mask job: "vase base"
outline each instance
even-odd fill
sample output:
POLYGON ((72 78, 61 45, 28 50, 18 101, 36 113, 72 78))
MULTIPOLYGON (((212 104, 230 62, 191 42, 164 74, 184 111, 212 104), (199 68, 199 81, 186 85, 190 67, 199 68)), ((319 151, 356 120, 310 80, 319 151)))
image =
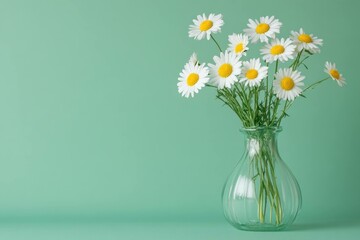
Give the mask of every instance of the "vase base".
POLYGON ((240 230, 249 231, 278 231, 282 230, 288 226, 284 224, 278 225, 269 224, 259 223, 250 223, 248 224, 231 224, 235 227, 240 230))

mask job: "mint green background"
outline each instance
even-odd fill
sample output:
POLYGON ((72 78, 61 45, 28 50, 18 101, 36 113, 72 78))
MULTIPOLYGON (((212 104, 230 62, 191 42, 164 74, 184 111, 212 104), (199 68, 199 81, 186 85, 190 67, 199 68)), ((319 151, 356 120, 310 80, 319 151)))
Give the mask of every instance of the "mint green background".
POLYGON ((298 100, 284 124, 284 130, 279 137, 281 155, 299 180, 303 193, 303 209, 297 221, 309 225, 316 221, 343 221, 358 222, 360 210, 359 171, 359 124, 360 120, 358 63, 359 45, 358 12, 360 5, 357 1, 288 1, 284 0, 260 1, 90 1, 68 0, 40 1, 0 0, 0 218, 2 222, 88 219, 165 221, 200 220, 224 222, 220 199, 222 185, 243 152, 243 139, 238 131, 240 124, 233 113, 216 101, 214 91, 206 88, 192 100, 179 97, 176 85, 179 72, 194 50, 202 61, 210 61, 218 51, 211 41, 195 41, 187 37, 188 26, 198 13, 223 13, 225 23, 221 33, 215 36, 224 48, 227 43, 227 35, 244 29, 248 19, 273 14, 283 23, 280 36, 285 37, 292 30, 304 29, 324 39, 322 53, 313 57, 309 62, 311 69, 305 72, 307 84, 322 78, 325 60, 334 61, 347 80, 347 87, 339 88, 335 82, 329 81, 308 95, 307 99, 298 100))

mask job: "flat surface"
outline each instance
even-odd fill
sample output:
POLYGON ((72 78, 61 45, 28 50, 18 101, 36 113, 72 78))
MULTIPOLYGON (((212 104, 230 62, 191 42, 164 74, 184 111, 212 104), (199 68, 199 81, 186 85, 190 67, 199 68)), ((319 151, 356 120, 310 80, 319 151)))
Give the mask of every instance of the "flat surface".
MULTIPOLYGON (((291 3, 287 0, 212 0, 185 0, 179 1, 149 0, 0 0, 0 240, 85 239, 208 239, 288 239, 360 239, 359 221, 349 221, 360 216, 359 168, 360 130, 359 80, 360 32, 358 28, 360 1, 350 0, 304 0, 291 3), (242 32, 249 20, 273 15, 283 23, 278 38, 287 38, 292 30, 297 31, 302 27, 306 32, 325 40, 321 52, 307 60, 308 70, 301 68, 306 86, 325 77, 324 68, 325 61, 335 62, 347 81, 347 86, 341 88, 332 80, 320 86, 305 98, 297 98, 284 123, 284 130, 279 136, 279 150, 282 157, 299 181, 303 196, 302 216, 307 220, 300 221, 289 231, 277 233, 255 233, 237 231, 222 221, 221 192, 224 183, 244 151, 244 143, 238 130, 241 125, 235 114, 216 100, 216 89, 205 88, 192 99, 181 98, 177 91, 177 77, 193 52, 197 52, 200 62, 213 63, 213 57, 220 54, 215 44, 208 40, 199 41, 188 38, 188 28, 194 18, 201 13, 222 13, 225 23, 220 33, 214 35, 223 49, 227 47, 229 34, 242 32), (129 223, 128 218, 138 219, 171 218, 177 222, 129 223), (90 216, 98 221, 57 221, 49 218, 72 218, 72 216, 90 216), (102 215, 121 216, 126 222, 99 221, 102 215), (208 219, 201 222, 178 222, 186 217, 190 219, 208 219), (49 219, 35 220, 30 216, 44 216, 49 219), (314 221, 319 215, 327 221, 314 221)), ((259 57, 259 49, 265 44, 249 45, 249 53, 243 60, 259 57)), ((280 63, 279 68, 288 67, 288 63, 280 63)))
MULTIPOLYGON (((0 0, 0 217, 44 214, 57 216, 84 215, 91 213, 151 216, 158 215, 221 216, 221 191, 224 183, 244 151, 243 137, 238 131, 241 125, 235 114, 216 100, 214 89, 204 89, 192 99, 181 98, 176 86, 179 73, 194 50, 202 62, 213 63, 213 56, 220 54, 215 44, 207 40, 197 41, 188 37, 188 27, 199 13, 222 13, 225 23, 220 33, 214 35, 221 46, 226 49, 229 34, 242 32, 250 19, 273 15, 284 24, 278 38, 287 38, 292 30, 298 31, 300 27, 325 41, 320 53, 309 59, 309 70, 301 69, 306 78, 306 86, 327 76, 323 71, 325 61, 334 61, 349 84, 341 89, 334 81, 327 82, 303 99, 299 97, 284 124, 284 130, 279 136, 279 150, 282 157, 299 181, 303 194, 303 216, 313 217, 313 213, 326 214, 335 210, 359 214, 360 191, 358 186, 348 186, 359 182, 360 116, 359 98, 360 83, 358 74, 360 50, 358 41, 360 34, 352 23, 357 22, 360 1, 350 0, 313 1, 307 0, 290 4, 288 0, 225 0, 221 1, 107 0, 0 0)), ((249 60, 250 56, 259 56, 258 50, 263 44, 249 45, 249 53, 244 60, 249 60)), ((287 62, 279 67, 288 67, 287 62)))
POLYGON ((39 240, 46 239, 64 239, 71 240, 88 239, 86 240, 99 239, 105 240, 110 239, 127 239, 131 240, 144 239, 169 239, 173 240, 182 239, 205 239, 209 240, 230 239, 245 239, 249 240, 254 239, 289 239, 293 240, 302 239, 323 239, 332 240, 345 239, 349 240, 354 239, 359 239, 360 231, 360 221, 335 221, 331 222, 304 224, 300 223, 295 224, 286 231, 278 232, 250 232, 237 230, 225 222, 167 222, 145 223, 107 222, 87 222, 69 223, 65 222, 27 223, 4 223, 0 224, 0 239, 23 240, 35 239, 39 240))

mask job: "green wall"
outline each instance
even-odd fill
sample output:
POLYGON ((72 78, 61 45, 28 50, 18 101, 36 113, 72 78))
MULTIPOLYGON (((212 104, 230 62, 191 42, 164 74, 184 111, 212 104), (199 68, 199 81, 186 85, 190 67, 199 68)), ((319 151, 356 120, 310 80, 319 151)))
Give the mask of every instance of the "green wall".
POLYGON ((212 41, 194 41, 187 36, 188 26, 198 13, 223 13, 225 23, 220 34, 215 35, 223 47, 227 42, 227 35, 245 28, 248 19, 274 14, 283 24, 281 37, 301 27, 325 40, 322 53, 310 59, 311 69, 305 73, 309 83, 323 78, 324 61, 335 61, 347 80, 347 86, 340 88, 331 80, 308 95, 307 99, 298 100, 285 122, 279 139, 281 155, 297 177, 302 188, 304 204, 301 217, 305 219, 319 218, 323 216, 346 218, 360 213, 359 168, 359 126, 360 122, 358 60, 360 54, 358 20, 359 1, 318 1, 306 0, 293 2, 284 0, 238 1, 140 1, 22 0, 0 0, 0 218, 6 220, 16 218, 84 218, 88 217, 132 219, 180 219, 197 218, 222 219, 220 196, 222 185, 243 151, 243 140, 238 130, 240 125, 234 114, 215 100, 215 93, 210 89, 204 90, 193 99, 180 98, 176 86, 178 74, 193 51, 198 52, 200 60, 210 61, 217 50, 212 41))

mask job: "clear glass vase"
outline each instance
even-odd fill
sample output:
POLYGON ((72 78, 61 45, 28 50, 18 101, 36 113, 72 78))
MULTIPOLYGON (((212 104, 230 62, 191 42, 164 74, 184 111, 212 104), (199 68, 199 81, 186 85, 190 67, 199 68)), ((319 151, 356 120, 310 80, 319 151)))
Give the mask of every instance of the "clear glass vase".
POLYGON ((257 231, 274 231, 283 229, 291 224, 295 219, 301 207, 302 199, 300 188, 296 179, 279 155, 277 144, 277 135, 281 130, 281 128, 255 128, 240 130, 245 136, 245 151, 241 159, 227 180, 224 187, 222 197, 224 214, 227 220, 234 226, 239 229, 257 231))

